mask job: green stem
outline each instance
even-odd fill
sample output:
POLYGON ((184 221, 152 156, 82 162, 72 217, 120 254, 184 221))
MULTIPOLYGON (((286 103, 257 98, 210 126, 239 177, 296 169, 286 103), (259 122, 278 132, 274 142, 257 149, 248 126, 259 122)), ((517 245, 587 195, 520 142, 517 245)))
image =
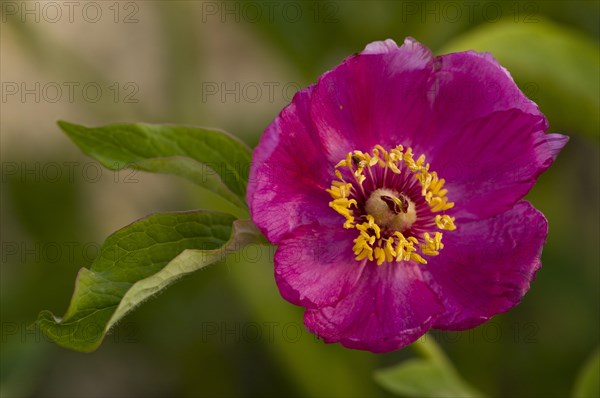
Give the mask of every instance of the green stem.
POLYGON ((451 362, 440 347, 432 336, 428 334, 425 334, 410 346, 417 355, 425 359, 428 359, 450 369, 454 372, 456 372, 451 362))
POLYGON ((446 383, 449 379, 454 387, 460 386, 461 396, 485 397, 486 396, 464 381, 450 360, 431 335, 425 334, 410 346, 417 355, 423 359, 431 362, 435 364, 443 371, 445 371, 446 383))

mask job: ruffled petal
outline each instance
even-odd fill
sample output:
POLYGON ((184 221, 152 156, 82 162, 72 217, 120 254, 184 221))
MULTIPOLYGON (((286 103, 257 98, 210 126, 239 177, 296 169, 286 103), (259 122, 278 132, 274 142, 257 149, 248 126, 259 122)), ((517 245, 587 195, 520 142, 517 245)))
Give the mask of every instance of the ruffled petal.
POLYGON ((379 266, 369 262, 365 267, 361 276, 352 293, 333 306, 305 311, 305 323, 309 330, 330 343, 338 342, 349 348, 368 350, 374 352, 386 352, 401 348, 413 342, 425 333, 432 325, 443 308, 435 294, 424 281, 419 267, 413 263, 393 264, 385 263, 379 266))
POLYGON ((472 328, 488 320, 496 314, 507 311, 518 303, 529 289, 530 284, 541 265, 540 256, 547 234, 547 222, 543 214, 533 208, 529 202, 521 201, 512 209, 493 218, 459 225, 459 229, 443 235, 445 247, 437 257, 428 258, 428 263, 424 268, 424 272, 434 289, 442 299, 446 311, 434 324, 434 328, 457 330, 472 328))
POLYGON ((456 202, 456 207, 453 212, 459 219, 470 219, 487 218, 501 213, 509 209, 532 188, 540 174, 551 165, 562 148, 568 142, 568 137, 557 134, 545 134, 546 123, 545 118, 514 109, 506 111, 499 111, 466 124, 452 139, 444 142, 432 157, 431 167, 446 179, 449 199, 456 202))
POLYGON ((351 292, 362 274, 365 263, 354 261, 353 240, 356 236, 356 230, 346 230, 340 225, 332 227, 322 227, 304 226, 297 229, 287 238, 282 241, 275 255, 275 278, 281 294, 284 298, 294 304, 312 308, 335 304, 351 292))

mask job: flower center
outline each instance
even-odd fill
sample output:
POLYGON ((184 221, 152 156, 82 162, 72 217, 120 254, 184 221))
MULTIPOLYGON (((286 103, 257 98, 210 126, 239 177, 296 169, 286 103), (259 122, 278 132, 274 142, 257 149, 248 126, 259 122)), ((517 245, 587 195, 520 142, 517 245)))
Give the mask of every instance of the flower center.
POLYGON ((443 247, 441 230, 451 231, 455 229, 454 219, 444 212, 454 207, 454 203, 448 201, 447 190, 443 189, 444 179, 440 179, 435 171, 430 171, 423 154, 416 161, 411 148, 404 148, 400 145, 388 151, 377 144, 370 154, 354 150, 335 166, 336 179, 328 191, 332 197, 329 206, 345 218, 344 228, 358 230, 358 235, 354 242, 353 252, 357 261, 365 260, 376 261, 379 266, 384 262, 398 262, 411 260, 424 264, 428 263, 422 256, 436 256, 443 247))

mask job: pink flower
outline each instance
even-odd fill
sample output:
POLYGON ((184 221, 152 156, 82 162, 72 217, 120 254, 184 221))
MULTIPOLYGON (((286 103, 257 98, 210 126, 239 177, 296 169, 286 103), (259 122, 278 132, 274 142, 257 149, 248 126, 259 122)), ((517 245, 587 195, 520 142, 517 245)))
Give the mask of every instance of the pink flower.
POLYGON ((545 134, 548 123, 535 104, 524 96, 505 69, 489 54, 469 51, 433 57, 429 49, 409 37, 400 48, 392 40, 370 43, 362 53, 350 57, 320 78, 318 83, 300 91, 268 127, 254 153, 247 196, 253 221, 278 249, 275 256, 275 277, 282 296, 290 302, 305 307, 305 326, 328 342, 339 342, 347 347, 382 352, 398 349, 414 341, 431 328, 460 330, 474 327, 509 309, 522 299, 541 264, 539 259, 547 233, 547 220, 523 198, 543 171, 549 167, 569 138, 556 134, 545 134))

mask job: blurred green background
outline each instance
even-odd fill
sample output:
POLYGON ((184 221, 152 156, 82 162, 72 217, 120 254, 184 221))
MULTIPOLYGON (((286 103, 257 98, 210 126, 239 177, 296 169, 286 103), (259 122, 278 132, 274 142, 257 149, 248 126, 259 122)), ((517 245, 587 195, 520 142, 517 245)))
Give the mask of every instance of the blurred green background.
POLYGON ((282 300, 272 277, 272 251, 246 252, 242 263, 219 264, 184 280, 125 319, 94 354, 79 354, 54 346, 39 331, 27 329, 42 308, 61 315, 67 307, 78 268, 89 265, 106 235, 148 213, 200 208, 220 209, 218 200, 176 177, 104 170, 80 153, 55 124, 59 118, 87 125, 137 121, 212 126, 225 129, 252 145, 297 89, 315 82, 318 76, 372 41, 393 38, 399 43, 409 34, 439 53, 470 49, 492 52, 548 117, 551 131, 570 135, 571 140, 554 165, 542 177, 527 198, 549 218, 550 232, 543 254, 543 267, 521 305, 478 328, 460 333, 433 332, 465 379, 489 396, 569 396, 580 368, 598 346, 600 312, 599 153, 599 1, 457 2, 432 1, 222 2, 178 1, 19 2, 1 1, 0 69, 2 85, 0 125, 2 165, 1 364, 0 390, 2 397, 261 396, 365 397, 392 396, 373 381, 372 372, 414 355, 407 349, 381 356, 321 343, 303 329, 302 310, 282 300))

